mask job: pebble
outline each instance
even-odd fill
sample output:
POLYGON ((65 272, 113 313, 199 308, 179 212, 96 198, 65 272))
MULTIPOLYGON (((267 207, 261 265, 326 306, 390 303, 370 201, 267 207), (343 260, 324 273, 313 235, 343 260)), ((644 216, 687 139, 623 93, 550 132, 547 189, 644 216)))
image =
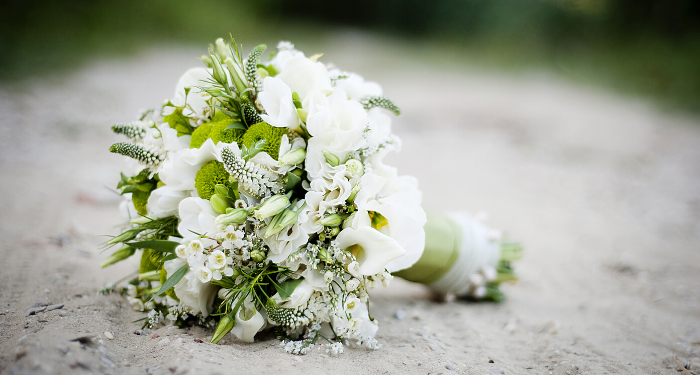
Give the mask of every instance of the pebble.
POLYGON ((136 335, 142 335, 144 334, 143 330, 139 329, 135 330, 133 333, 136 335))
POLYGON ((407 313, 406 311, 402 309, 398 309, 395 314, 396 319, 401 320, 405 319, 407 315, 407 313))
POLYGON ((105 331, 104 334, 104 336, 110 340, 113 340, 114 338, 113 334, 111 332, 105 331))
POLYGON ((160 337, 160 335, 156 333, 153 333, 151 336, 152 339, 155 339, 160 337))
POLYGON ((64 306, 64 304, 53 304, 55 305, 51 305, 46 308, 46 311, 51 311, 59 309, 62 309, 64 306))
POLYGON ((454 367, 453 365, 448 363, 448 364, 445 365, 445 367, 447 370, 454 371, 454 367))
POLYGON ((170 339, 166 337, 166 338, 163 339, 159 341, 158 346, 160 348, 170 343, 170 339))
POLYGON ((60 317, 64 317, 68 315, 68 312, 65 310, 60 310, 58 313, 58 314, 60 317))
POLYGON ((496 374, 505 374, 504 370, 503 370, 499 368, 493 368, 489 369, 489 372, 496 374))

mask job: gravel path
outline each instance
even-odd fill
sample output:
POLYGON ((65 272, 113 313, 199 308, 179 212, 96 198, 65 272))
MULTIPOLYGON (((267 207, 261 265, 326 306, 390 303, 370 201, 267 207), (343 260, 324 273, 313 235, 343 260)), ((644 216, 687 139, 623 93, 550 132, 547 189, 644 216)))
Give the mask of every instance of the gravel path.
POLYGON ((372 313, 380 322, 379 340, 384 348, 375 352, 354 348, 335 358, 320 350, 301 357, 286 354, 271 336, 249 345, 229 337, 220 345, 207 344, 212 331, 166 327, 144 332, 133 321, 143 317, 118 296, 98 296, 96 290, 130 272, 128 263, 99 270, 101 234, 116 234, 119 198, 103 187, 115 187, 123 160, 106 151, 119 138, 109 133, 108 124, 134 119, 139 109, 158 105, 171 94, 175 81, 186 68, 197 64, 198 50, 158 49, 123 60, 94 61, 75 73, 0 87, 0 231, 0 286, 0 372, 11 374, 129 374, 270 373, 299 374, 677 374, 674 356, 700 374, 700 119, 656 112, 647 104, 571 85, 540 75, 510 77, 446 67, 436 68, 397 58, 361 59, 357 56, 383 56, 384 45, 342 38, 329 42, 324 58, 382 83, 388 96, 405 110, 394 122, 394 132, 403 139, 403 152, 389 159, 402 173, 416 175, 422 184, 425 208, 488 211, 492 226, 507 229, 509 236, 527 245, 524 259, 515 265, 522 280, 505 288, 508 299, 504 304, 436 303, 423 287, 396 280, 391 287, 373 294, 372 313))

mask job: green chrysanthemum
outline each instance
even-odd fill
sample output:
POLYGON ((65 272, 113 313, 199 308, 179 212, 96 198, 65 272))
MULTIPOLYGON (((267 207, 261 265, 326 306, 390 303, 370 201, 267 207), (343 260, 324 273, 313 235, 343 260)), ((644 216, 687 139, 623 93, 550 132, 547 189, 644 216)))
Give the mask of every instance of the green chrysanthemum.
POLYGON ((246 147, 250 148, 253 144, 264 138, 267 142, 262 150, 270 155, 273 159, 277 160, 279 155, 279 150, 282 136, 287 133, 287 128, 274 127, 264 122, 259 122, 249 127, 243 136, 242 142, 246 147))
POLYGON ((213 128, 213 126, 211 122, 200 125, 194 130, 192 134, 191 139, 190 148, 199 148, 206 140, 210 138, 210 134, 213 128))
POLYGON ((195 187, 200 198, 209 200, 214 193, 215 195, 215 186, 218 184, 223 184, 228 185, 230 176, 224 167, 223 163, 213 160, 203 165, 197 173, 195 179, 195 187))

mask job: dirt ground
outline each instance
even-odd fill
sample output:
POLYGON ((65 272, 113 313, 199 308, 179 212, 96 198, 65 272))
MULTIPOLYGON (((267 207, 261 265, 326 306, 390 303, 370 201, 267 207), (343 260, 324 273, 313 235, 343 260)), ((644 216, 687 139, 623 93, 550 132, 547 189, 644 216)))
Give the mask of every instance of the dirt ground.
POLYGON ((389 96, 405 110, 394 122, 394 132, 403 139, 403 151, 387 160, 403 173, 418 176, 424 195, 424 208, 488 211, 490 224, 525 244, 524 258, 515 265, 521 281, 504 287, 508 299, 501 304, 432 301, 426 288, 399 280, 372 296, 372 314, 380 320, 378 352, 353 347, 335 358, 318 349, 305 356, 287 355, 271 335, 246 345, 230 336, 219 345, 208 344, 212 330, 167 327, 139 333, 141 313, 133 311, 122 297, 97 295, 97 289, 130 273, 129 263, 100 270, 102 234, 117 234, 119 197, 104 187, 115 187, 124 160, 107 152, 110 144, 121 139, 108 131, 112 123, 133 120, 140 109, 156 106, 169 97, 180 74, 196 63, 203 50, 163 48, 119 60, 96 60, 73 72, 0 87, 0 299, 0 371, 4 374, 263 374, 680 374, 674 355, 696 374, 700 369, 700 119, 661 112, 648 103, 566 83, 542 74, 498 75, 463 68, 429 65, 384 54, 386 45, 341 38, 327 42, 324 58, 381 83, 389 96))

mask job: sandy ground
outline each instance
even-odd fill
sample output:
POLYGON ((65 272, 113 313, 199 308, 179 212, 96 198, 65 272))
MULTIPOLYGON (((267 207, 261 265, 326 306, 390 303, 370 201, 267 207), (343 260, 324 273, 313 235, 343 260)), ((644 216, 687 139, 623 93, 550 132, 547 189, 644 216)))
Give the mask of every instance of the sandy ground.
POLYGON ((432 301, 424 287, 397 280, 387 289, 374 294, 371 311, 380 321, 380 351, 351 348, 338 357, 329 357, 320 349, 302 357, 286 354, 271 336, 246 345, 230 337, 215 346, 207 343, 212 331, 164 327, 138 335, 140 313, 133 311, 122 297, 96 295, 101 286, 130 272, 128 263, 99 270, 101 234, 116 234, 118 221, 118 198, 103 186, 115 187, 123 159, 106 152, 110 144, 120 139, 109 132, 111 123, 134 119, 139 109, 157 105, 170 95, 179 76, 203 50, 160 49, 122 60, 95 61, 73 73, 0 87, 0 251, 0 372, 11 374, 131 373, 136 374, 280 373, 299 374, 676 374, 674 355, 700 373, 700 120, 656 111, 648 104, 557 81, 544 75, 499 76, 461 68, 437 67, 387 56, 384 45, 341 38, 327 43, 325 58, 382 83, 386 93, 405 110, 394 123, 394 130, 404 141, 403 151, 389 160, 404 173, 419 177, 426 208, 488 211, 492 226, 507 229, 509 236, 526 244, 525 256, 516 266, 522 280, 504 288, 508 298, 503 304, 446 303, 432 301), (57 309, 28 315, 40 305, 64 305, 57 309), (407 312, 405 319, 396 319, 397 309, 407 312))

